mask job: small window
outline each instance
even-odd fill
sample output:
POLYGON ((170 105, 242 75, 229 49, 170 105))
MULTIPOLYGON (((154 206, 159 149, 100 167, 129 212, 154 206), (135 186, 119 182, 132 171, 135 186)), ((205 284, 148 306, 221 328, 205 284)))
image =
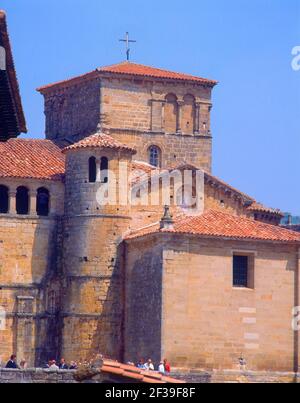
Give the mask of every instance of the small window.
POLYGON ((101 183, 108 183, 108 159, 106 157, 102 157, 101 159, 100 166, 100 177, 101 183))
POLYGON ((49 214, 50 195, 48 190, 44 188, 39 188, 37 192, 37 214, 40 216, 48 216, 49 214))
POLYGON ((90 159, 89 157, 89 182, 91 183, 95 183, 96 181, 96 174, 97 176, 96 169, 96 159, 95 157, 91 157, 90 159))
POLYGON ((9 191, 7 187, 2 185, 0 185, 0 214, 7 214, 9 210, 9 191))
POLYGON ((17 214, 21 215, 25 215, 29 214, 29 192, 27 188, 22 186, 21 186, 17 188, 16 199, 16 208, 17 214))
POLYGON ((254 256, 240 255, 233 255, 233 286, 243 288, 254 288, 254 256))
POLYGON ((161 165, 161 151, 159 147, 155 146, 151 146, 149 149, 149 161, 150 165, 157 167, 160 167, 161 165))

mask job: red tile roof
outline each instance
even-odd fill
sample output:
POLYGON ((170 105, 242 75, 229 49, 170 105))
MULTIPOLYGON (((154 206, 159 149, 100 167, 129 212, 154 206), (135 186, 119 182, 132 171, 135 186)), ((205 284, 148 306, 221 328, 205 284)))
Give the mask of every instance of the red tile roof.
POLYGON ((9 177, 14 178, 30 178, 52 180, 61 180, 65 170, 65 157, 57 146, 49 140, 15 139, 11 139, 4 143, 0 143, 0 178, 5 178, 9 177))
POLYGON ((181 81, 190 82, 212 86, 215 86, 218 82, 216 81, 191 75, 169 71, 139 64, 128 62, 123 62, 115 65, 100 67, 95 70, 79 76, 71 78, 51 84, 40 87, 36 90, 42 93, 48 89, 66 85, 76 84, 83 81, 93 79, 104 75, 111 74, 119 76, 124 76, 145 77, 157 79, 181 81))
POLYGON ((94 134, 70 146, 63 149, 63 152, 68 152, 66 151, 85 148, 115 149, 120 150, 129 151, 134 154, 136 153, 136 150, 122 143, 110 136, 106 134, 94 134))
POLYGON ((215 81, 195 76, 152 67, 134 63, 130 62, 124 62, 122 63, 113 65, 105 67, 99 68, 98 67, 98 71, 102 73, 109 73, 126 75, 130 75, 155 78, 167 79, 185 81, 190 81, 205 84, 216 85, 218 81, 215 81))
POLYGON ((16 113, 17 125, 20 132, 26 133, 27 131, 25 119, 23 110, 22 105, 18 82, 16 73, 14 63, 10 41, 7 27, 6 16, 5 12, 2 10, 0 10, 0 45, 3 46, 6 52, 6 70, 12 99, 13 103, 16 113))
POLYGON ((286 243, 287 242, 300 243, 300 235, 295 232, 287 230, 283 228, 267 224, 243 217, 234 216, 227 213, 215 210, 209 210, 199 216, 187 216, 183 218, 175 219, 174 225, 174 229, 159 229, 159 223, 136 230, 134 230, 124 239, 128 240, 137 238, 152 234, 159 233, 190 234, 206 237, 228 238, 235 239, 263 240, 286 243))
POLYGON ((259 212, 276 215, 284 217, 283 216, 285 215, 279 210, 281 209, 276 209, 267 207, 260 203, 254 202, 250 207, 249 205, 248 210, 255 212, 259 212))
POLYGON ((168 383, 173 384, 178 383, 182 384, 186 382, 181 381, 168 376, 165 376, 157 372, 147 371, 142 370, 132 365, 125 365, 118 362, 108 360, 104 360, 101 370, 102 373, 106 373, 112 375, 117 375, 127 379, 131 379, 133 381, 137 381, 143 383, 165 384, 168 383))

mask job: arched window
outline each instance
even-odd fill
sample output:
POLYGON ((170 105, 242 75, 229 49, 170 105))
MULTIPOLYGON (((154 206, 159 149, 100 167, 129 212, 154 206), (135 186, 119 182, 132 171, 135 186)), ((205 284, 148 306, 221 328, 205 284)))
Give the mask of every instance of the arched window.
POLYGON ((108 159, 106 157, 102 157, 100 163, 100 177, 101 183, 108 183, 108 159))
POLYGON ((97 174, 96 171, 96 158, 94 157, 90 157, 89 160, 89 182, 91 183, 95 183, 96 181, 97 174))
POLYGON ((193 95, 186 95, 184 98, 184 104, 182 108, 182 120, 181 124, 182 132, 185 134, 192 134, 194 133, 195 125, 195 99, 193 95))
POLYGON ((0 214, 7 214, 9 210, 9 191, 7 187, 2 185, 0 185, 0 214))
POLYGON ((172 94, 170 94, 166 96, 165 110, 164 113, 164 120, 165 132, 170 133, 174 133, 174 135, 177 131, 177 127, 178 111, 177 97, 172 94))
POLYGON ((153 146, 150 147, 148 153, 149 151, 149 161, 150 165, 152 165, 156 167, 160 167, 161 165, 161 151, 159 147, 153 145, 153 146))
POLYGON ((29 192, 27 188, 22 186, 21 186, 17 188, 16 199, 16 208, 17 214, 21 215, 25 215, 29 214, 29 192))
POLYGON ((50 196, 49 191, 45 188, 39 188, 37 191, 37 214, 40 216, 48 216, 49 214, 50 196))

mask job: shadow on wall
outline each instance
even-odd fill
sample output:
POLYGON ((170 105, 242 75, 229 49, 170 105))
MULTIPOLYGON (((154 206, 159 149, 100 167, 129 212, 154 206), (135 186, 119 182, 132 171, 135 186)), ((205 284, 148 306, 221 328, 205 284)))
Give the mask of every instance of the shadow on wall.
POLYGON ((131 273, 127 280, 127 305, 126 338, 126 359, 135 362, 142 358, 146 360, 150 357, 155 363, 159 363, 161 359, 161 342, 162 304, 162 266, 161 255, 153 250, 153 253, 146 253, 135 263, 131 273))
POLYGON ((103 304, 101 315, 98 321, 96 330, 92 339, 91 347, 93 352, 102 353, 111 359, 122 361, 124 353, 123 340, 124 296, 124 247, 121 239, 118 239, 119 245, 117 251, 117 256, 114 262, 112 262, 109 268, 111 271, 111 279, 103 280, 107 282, 107 292, 103 304))
MULTIPOLYGON (((58 219, 40 217, 32 223, 30 219, 20 221, 19 225, 23 226, 23 230, 19 228, 19 232, 24 233, 24 238, 15 236, 17 242, 14 258, 24 273, 22 277, 29 279, 14 290, 12 296, 14 300, 13 337, 13 351, 17 354, 18 360, 24 359, 31 365, 41 366, 50 359, 57 358, 59 354, 60 336, 60 323, 59 319, 60 307, 60 276, 61 272, 60 257, 60 251, 58 245, 58 241, 61 231, 61 225, 58 219), (30 233, 32 226, 34 226, 34 232, 30 233), (24 272, 30 269, 30 273, 24 272)), ((16 282, 20 283, 23 281, 18 278, 16 282)))

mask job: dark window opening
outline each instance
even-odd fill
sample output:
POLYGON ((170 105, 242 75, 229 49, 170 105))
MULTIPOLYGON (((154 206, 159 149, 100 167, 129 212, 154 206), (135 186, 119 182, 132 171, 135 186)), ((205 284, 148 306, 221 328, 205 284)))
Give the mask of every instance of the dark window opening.
POLYGON ((108 183, 108 159, 106 157, 102 157, 101 159, 100 166, 100 177, 101 183, 108 183))
POLYGON ((233 286, 236 287, 248 288, 248 281, 249 261, 249 257, 247 256, 234 256, 233 259, 233 286))
POLYGON ((37 192, 37 214, 40 216, 48 216, 49 214, 50 195, 48 190, 44 188, 40 188, 37 192))
POLYGON ((7 214, 9 211, 9 191, 7 187, 2 185, 0 185, 0 214, 7 214))
POLYGON ((151 146, 149 149, 149 161, 150 165, 157 167, 160 167, 161 163, 161 152, 159 148, 160 147, 155 146, 151 146))
POLYGON ((96 169, 96 159, 95 157, 91 157, 89 160, 89 182, 91 183, 95 183, 96 181, 96 175, 97 177, 96 169))
POLYGON ((22 186, 20 187, 18 187, 16 195, 16 208, 17 214, 21 215, 25 215, 29 214, 29 192, 27 188, 22 186))

